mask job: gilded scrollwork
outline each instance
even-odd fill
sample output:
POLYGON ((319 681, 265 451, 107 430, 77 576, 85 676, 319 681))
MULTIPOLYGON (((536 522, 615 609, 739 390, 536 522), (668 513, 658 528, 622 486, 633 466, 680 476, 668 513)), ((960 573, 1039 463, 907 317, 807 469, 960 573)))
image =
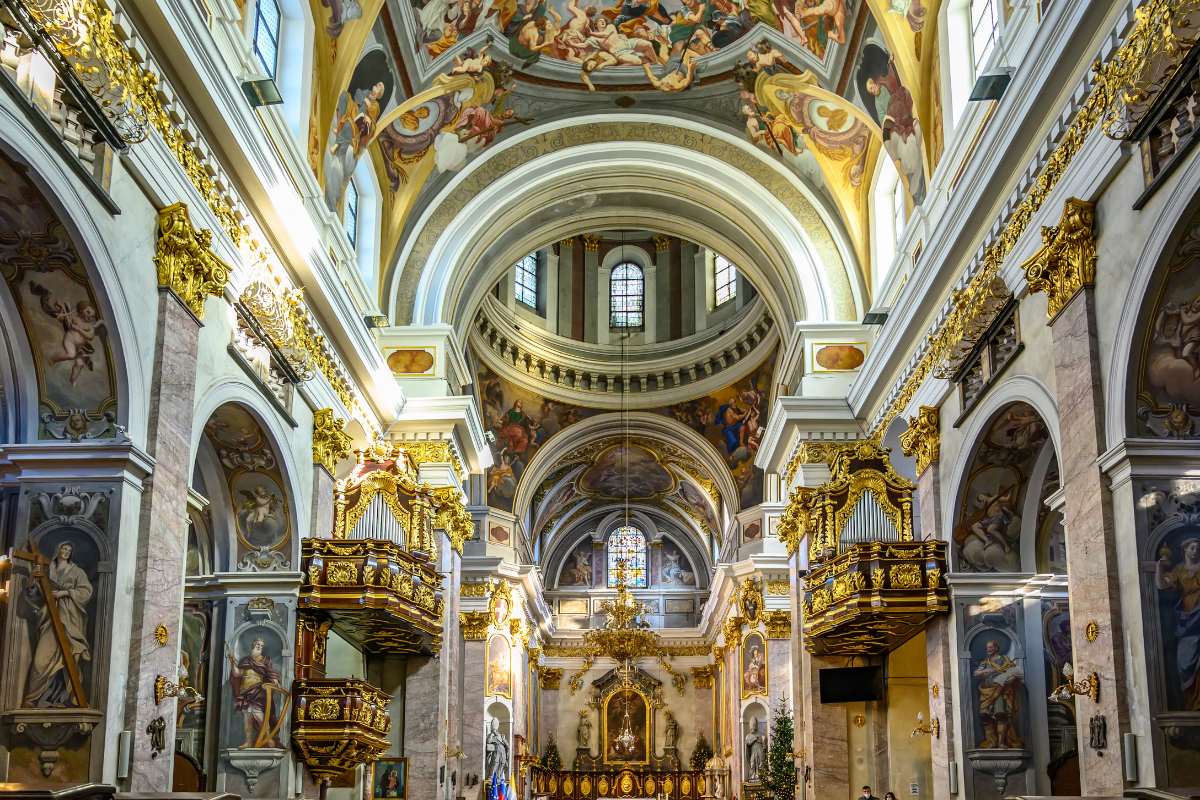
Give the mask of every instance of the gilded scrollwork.
POLYGON ((900 445, 904 454, 915 459, 917 475, 921 475, 927 468, 938 460, 940 451, 939 424, 939 416, 937 407, 929 406, 920 406, 917 415, 909 420, 908 427, 900 436, 900 445))
POLYGON ((337 416, 332 408, 324 408, 314 411, 313 422, 312 449, 314 463, 323 466, 332 475, 338 462, 351 454, 351 437, 345 431, 346 422, 337 416))
POLYGON ((491 619, 490 613, 483 611, 467 611, 459 613, 459 622, 464 640, 471 641, 482 641, 486 640, 491 619))
POLYGON ((154 258, 159 286, 166 288, 175 294, 198 319, 203 319, 205 299, 209 296, 222 297, 232 269, 227 264, 211 252, 212 232, 206 229, 197 229, 192 225, 186 204, 176 203, 158 211, 158 235, 154 258))
POLYGON ((1068 198, 1065 202, 1062 216, 1058 225, 1042 227, 1042 247, 1022 265, 1031 291, 1045 293, 1047 297, 1047 314, 1052 321, 1082 288, 1094 285, 1097 257, 1094 229, 1095 215, 1094 204, 1075 198, 1068 198))

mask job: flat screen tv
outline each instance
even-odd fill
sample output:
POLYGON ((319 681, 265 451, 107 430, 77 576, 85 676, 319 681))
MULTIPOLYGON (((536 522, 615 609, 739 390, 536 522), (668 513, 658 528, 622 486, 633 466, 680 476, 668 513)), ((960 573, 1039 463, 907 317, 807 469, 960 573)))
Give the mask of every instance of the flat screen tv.
POLYGON ((819 670, 820 703, 825 704, 835 704, 857 702, 879 701, 884 698, 884 681, 883 668, 879 666, 828 668, 819 670))

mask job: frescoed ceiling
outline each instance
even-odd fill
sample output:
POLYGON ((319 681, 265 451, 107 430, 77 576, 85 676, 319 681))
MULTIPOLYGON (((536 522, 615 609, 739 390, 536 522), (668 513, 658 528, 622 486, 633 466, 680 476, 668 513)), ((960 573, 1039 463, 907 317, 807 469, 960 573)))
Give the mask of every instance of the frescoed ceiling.
POLYGON ((780 162, 830 210, 863 269, 869 255, 869 189, 880 155, 893 159, 912 200, 918 203, 941 148, 936 26, 941 0, 309 0, 316 24, 315 87, 308 145, 310 161, 332 210, 343 207, 346 184, 363 159, 370 159, 383 196, 380 242, 381 276, 387 274, 422 210, 437 192, 487 149, 523 131, 596 113, 635 113, 702 124, 744 138, 780 162))

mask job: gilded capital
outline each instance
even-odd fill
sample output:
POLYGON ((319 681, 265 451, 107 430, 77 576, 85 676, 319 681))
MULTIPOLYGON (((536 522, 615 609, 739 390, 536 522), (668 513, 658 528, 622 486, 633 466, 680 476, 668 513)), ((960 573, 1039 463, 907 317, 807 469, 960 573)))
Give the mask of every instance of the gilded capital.
POLYGON ((344 430, 346 422, 335 415, 333 409, 325 408, 314 411, 312 443, 313 463, 323 466, 332 476, 338 461, 349 456, 351 452, 351 437, 344 430))
POLYGON ((222 296, 231 272, 230 267, 210 251, 213 233, 209 230, 193 228, 186 204, 177 203, 158 211, 158 238, 153 259, 156 266, 158 284, 176 294, 198 319, 203 319, 205 298, 209 296, 222 296))
POLYGON ((464 641, 484 641, 487 637, 488 630, 492 615, 485 611, 468 611, 459 613, 459 620, 464 641))
POLYGON ((1042 247, 1022 265, 1031 292, 1046 292, 1048 317, 1052 321, 1075 295, 1085 287, 1094 285, 1097 256, 1094 231, 1094 204, 1077 198, 1068 198, 1065 203, 1062 216, 1058 225, 1041 228, 1042 247))
POLYGON ((902 433, 899 439, 902 452, 907 456, 915 458, 917 475, 921 474, 939 458, 940 442, 938 408, 930 406, 920 406, 917 415, 908 420, 908 429, 902 433))
POLYGON ((461 555, 465 542, 474 536, 474 520, 463 502, 460 490, 455 487, 440 487, 433 490, 433 503, 436 510, 434 527, 445 531, 452 548, 461 555))
POLYGON ((763 619, 768 639, 788 639, 791 635, 791 617, 788 611, 782 610, 773 610, 764 612, 763 619))
POLYGON ((653 237, 656 250, 660 252, 668 250, 671 242, 671 237, 659 234, 653 237))
POLYGON ((594 234, 584 234, 582 238, 584 243, 585 250, 588 252, 599 252, 600 237, 594 234))
POLYGON ((450 464, 459 478, 463 480, 466 476, 461 459, 451 441, 447 439, 410 440, 402 443, 403 448, 417 467, 425 463, 446 463, 450 464))
POLYGON ((712 689, 714 681, 714 667, 711 665, 703 665, 690 668, 694 686, 698 689, 712 689))
POLYGON ((538 671, 538 678, 541 690, 559 690, 563 673, 563 669, 554 667, 541 667, 538 671))
POLYGON ((782 476, 785 484, 790 484, 801 464, 831 464, 838 453, 842 450, 855 445, 857 441, 835 440, 803 440, 796 447, 783 471, 782 476))

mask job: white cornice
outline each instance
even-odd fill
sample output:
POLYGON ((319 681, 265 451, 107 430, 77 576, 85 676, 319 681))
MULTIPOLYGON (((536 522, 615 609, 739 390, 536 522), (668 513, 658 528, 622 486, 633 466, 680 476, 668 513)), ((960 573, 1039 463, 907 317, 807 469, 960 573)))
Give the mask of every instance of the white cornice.
POLYGON ((491 450, 487 443, 474 398, 466 395, 455 395, 443 397, 408 397, 402 411, 387 429, 389 433, 404 433, 420 434, 427 438, 430 434, 453 433, 468 468, 473 473, 481 472, 492 464, 491 450))
POLYGON ((754 464, 769 473, 780 474, 785 466, 803 433, 808 430, 819 431, 825 436, 840 434, 847 438, 856 438, 861 435, 861 426, 854 416, 846 400, 841 398, 817 398, 789 396, 777 398, 768 418, 768 422, 754 464))

